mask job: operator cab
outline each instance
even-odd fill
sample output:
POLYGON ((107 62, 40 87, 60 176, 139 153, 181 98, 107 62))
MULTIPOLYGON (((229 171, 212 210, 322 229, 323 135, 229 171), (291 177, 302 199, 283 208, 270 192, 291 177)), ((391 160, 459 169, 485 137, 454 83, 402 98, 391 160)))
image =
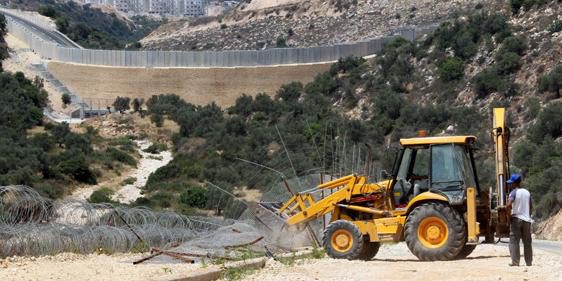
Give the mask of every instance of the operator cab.
POLYGON ((392 175, 394 208, 404 208, 410 200, 422 193, 428 191, 444 194, 452 205, 464 203, 466 187, 476 187, 479 195, 479 187, 477 183, 472 146, 476 139, 472 136, 453 137, 432 137, 405 139, 401 139, 402 148, 395 162, 392 175))

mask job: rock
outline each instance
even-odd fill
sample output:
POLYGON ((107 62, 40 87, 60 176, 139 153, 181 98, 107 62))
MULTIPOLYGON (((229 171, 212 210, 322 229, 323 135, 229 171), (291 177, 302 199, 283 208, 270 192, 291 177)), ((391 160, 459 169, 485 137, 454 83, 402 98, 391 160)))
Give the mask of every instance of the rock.
POLYGON ((159 28, 141 41, 145 49, 162 50, 193 50, 218 50, 259 49, 265 47, 275 47, 277 38, 281 36, 287 38, 289 28, 295 32, 288 41, 290 46, 306 47, 324 45, 330 45, 345 42, 352 42, 379 37, 404 26, 420 25, 421 26, 438 21, 472 4, 466 2, 482 2, 475 0, 460 0, 444 1, 422 0, 417 1, 407 0, 389 3, 388 1, 361 1, 356 5, 337 4, 345 1, 332 1, 310 0, 283 6, 275 7, 265 10, 245 11, 239 8, 222 17, 223 22, 228 22, 228 28, 221 29, 216 21, 204 24, 188 24, 180 27, 174 21, 159 28), (415 18, 406 16, 412 12, 415 5, 415 18), (401 18, 396 18, 396 14, 402 14, 401 18))

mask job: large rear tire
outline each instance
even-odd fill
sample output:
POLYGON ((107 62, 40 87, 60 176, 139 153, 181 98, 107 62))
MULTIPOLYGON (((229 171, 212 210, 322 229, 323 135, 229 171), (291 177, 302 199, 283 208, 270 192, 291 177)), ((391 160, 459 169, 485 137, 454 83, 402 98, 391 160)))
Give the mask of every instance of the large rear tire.
POLYGON ((408 247, 412 253, 422 261, 451 260, 458 256, 462 249, 466 241, 466 232, 464 220, 456 210, 445 204, 432 202, 423 204, 415 208, 409 215, 406 221, 405 228, 405 238, 408 247))
POLYGON ((473 252, 477 245, 464 245, 462 249, 458 255, 454 258, 456 259, 464 259, 470 255, 473 252))
POLYGON ((322 240, 325 251, 330 257, 338 259, 346 259, 351 260, 358 259, 362 254, 365 255, 364 237, 356 225, 349 221, 343 220, 338 220, 329 224, 325 230, 324 235, 322 240))

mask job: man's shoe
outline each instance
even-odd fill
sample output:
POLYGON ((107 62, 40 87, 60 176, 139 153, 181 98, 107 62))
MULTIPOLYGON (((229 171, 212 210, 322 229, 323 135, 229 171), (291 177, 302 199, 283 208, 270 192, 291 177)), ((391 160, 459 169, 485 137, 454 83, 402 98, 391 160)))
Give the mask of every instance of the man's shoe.
POLYGON ((510 262, 509 266, 519 266, 519 264, 511 263, 510 262))
POLYGON ((532 264, 526 264, 526 266, 532 266, 532 264))

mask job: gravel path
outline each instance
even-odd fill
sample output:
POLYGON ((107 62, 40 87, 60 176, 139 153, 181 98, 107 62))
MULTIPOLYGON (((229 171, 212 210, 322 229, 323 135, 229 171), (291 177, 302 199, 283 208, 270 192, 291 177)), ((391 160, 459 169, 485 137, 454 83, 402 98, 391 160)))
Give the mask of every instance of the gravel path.
POLYGON ((142 156, 137 169, 129 176, 136 179, 135 183, 124 186, 116 192, 113 199, 123 203, 129 203, 134 202, 137 198, 142 197, 141 193, 141 189, 146 183, 150 175, 158 169, 168 164, 172 159, 172 153, 169 151, 164 151, 158 154, 153 154, 142 151, 149 147, 152 143, 146 140, 142 141, 138 141, 137 144, 140 147, 139 152, 142 156))
POLYGON ((420 262, 408 250, 404 242, 393 245, 383 246, 373 261, 366 262, 329 259, 309 260, 298 262, 292 266, 287 266, 271 260, 267 264, 265 269, 245 278, 244 280, 262 281, 267 280, 273 281, 300 280, 304 281, 313 280, 439 280, 449 280, 453 281, 468 280, 538 280, 542 281, 553 280, 562 280, 562 260, 559 255, 552 254, 535 248, 534 263, 532 267, 521 266, 517 267, 509 267, 510 258, 506 247, 494 245, 479 245, 473 253, 465 260, 441 262, 420 262))
MULTIPOLYGON (((138 151, 142 156, 137 165, 137 168, 131 170, 120 178, 124 179, 131 177, 135 179, 135 183, 122 186, 117 189, 112 199, 122 203, 129 203, 134 202, 137 198, 141 197, 141 189, 146 183, 150 175, 158 169, 168 164, 172 159, 172 155, 171 151, 166 151, 156 154, 152 154, 142 151, 149 147, 152 143, 147 140, 136 141, 138 147, 138 151)), ((85 200, 89 198, 94 191, 107 185, 107 182, 102 182, 96 185, 78 189, 73 192, 70 196, 70 198, 80 200, 85 200)))

